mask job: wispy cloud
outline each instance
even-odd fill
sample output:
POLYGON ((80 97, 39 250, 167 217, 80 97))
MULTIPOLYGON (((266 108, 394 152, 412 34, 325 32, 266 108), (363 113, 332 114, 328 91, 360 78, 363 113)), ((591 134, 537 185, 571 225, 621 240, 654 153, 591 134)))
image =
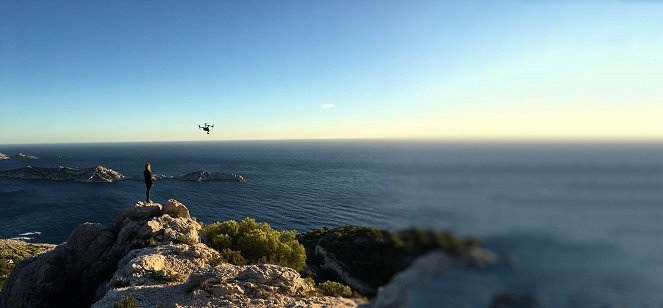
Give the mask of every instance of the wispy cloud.
POLYGON ((321 105, 321 108, 324 109, 330 109, 335 108, 335 104, 332 104, 329 103, 321 105))

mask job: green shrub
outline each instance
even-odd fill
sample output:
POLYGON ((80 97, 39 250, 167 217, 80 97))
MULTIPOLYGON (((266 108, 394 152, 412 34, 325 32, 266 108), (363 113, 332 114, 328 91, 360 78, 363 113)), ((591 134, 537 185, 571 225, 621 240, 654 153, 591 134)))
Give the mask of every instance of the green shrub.
POLYGON ((321 295, 339 297, 337 296, 346 297, 352 297, 352 291, 350 287, 337 282, 329 281, 329 280, 324 282, 317 285, 316 289, 321 295))
POLYGON ((0 289, 2 288, 10 273, 19 261, 23 259, 48 250, 55 246, 50 244, 36 244, 13 240, 0 240, 0 289))
POLYGON ((316 285, 316 284, 313 278, 309 277, 306 277, 302 279, 307 282, 307 283, 313 287, 317 286, 316 285))
POLYGON ((116 302, 115 302, 113 307, 116 308, 138 308, 138 304, 135 298, 130 294, 128 294, 116 302))
POLYGON ((183 236, 177 239, 181 243, 189 245, 193 245, 197 243, 197 240, 190 236, 183 236))
POLYGON ((303 269, 306 264, 306 254, 303 246, 296 240, 296 231, 280 231, 272 229, 269 224, 262 222, 258 223, 253 218, 246 218, 240 222, 232 220, 210 224, 204 227, 203 232, 210 242, 212 248, 220 252, 222 258, 227 262, 235 264, 251 264, 270 263, 290 267, 299 271, 303 269))

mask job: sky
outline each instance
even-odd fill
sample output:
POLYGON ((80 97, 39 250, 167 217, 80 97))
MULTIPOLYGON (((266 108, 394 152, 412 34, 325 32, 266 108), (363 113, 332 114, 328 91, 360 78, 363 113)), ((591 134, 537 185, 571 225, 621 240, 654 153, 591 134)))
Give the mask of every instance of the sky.
POLYGON ((663 1, 205 1, 0 1, 0 144, 33 143, 143 141, 374 138, 466 140, 663 140, 663 1), (214 123, 210 136, 199 130, 197 124, 214 123))

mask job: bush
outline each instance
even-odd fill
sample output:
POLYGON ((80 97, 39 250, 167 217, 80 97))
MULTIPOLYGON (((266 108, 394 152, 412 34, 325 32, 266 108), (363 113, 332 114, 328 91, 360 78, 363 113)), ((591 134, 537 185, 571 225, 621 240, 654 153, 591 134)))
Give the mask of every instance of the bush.
POLYGON ((188 236, 184 236, 177 239, 180 241, 178 242, 189 245, 193 245, 197 243, 197 239, 196 241, 193 237, 188 236))
POLYGON ((48 244, 36 244, 13 240, 0 240, 0 289, 2 288, 10 273, 19 261, 26 258, 50 249, 56 245, 48 244))
POLYGON ((203 232, 210 242, 210 246, 220 252, 222 258, 227 262, 240 265, 245 264, 251 264, 270 263, 290 267, 299 271, 303 269, 306 264, 306 254, 303 246, 296 240, 296 231, 280 231, 272 229, 269 224, 262 222, 258 223, 253 218, 246 218, 240 222, 232 220, 210 224, 204 227, 203 232))
POLYGON ((329 280, 324 282, 317 285, 316 288, 319 294, 326 296, 332 296, 337 297, 339 296, 344 297, 352 297, 352 291, 350 287, 337 282, 329 281, 329 280))
POLYGON ((138 308, 138 304, 135 298, 130 294, 128 294, 116 302, 114 304, 114 308, 138 308))

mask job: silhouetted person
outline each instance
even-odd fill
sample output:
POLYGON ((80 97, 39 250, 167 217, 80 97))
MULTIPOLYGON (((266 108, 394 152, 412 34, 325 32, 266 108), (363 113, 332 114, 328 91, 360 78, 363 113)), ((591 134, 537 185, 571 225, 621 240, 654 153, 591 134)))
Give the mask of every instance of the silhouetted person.
POLYGON ((154 184, 153 183, 152 176, 151 167, 149 163, 145 163, 144 177, 146 188, 146 202, 150 203, 151 201, 149 195, 150 197, 150 191, 154 184))

